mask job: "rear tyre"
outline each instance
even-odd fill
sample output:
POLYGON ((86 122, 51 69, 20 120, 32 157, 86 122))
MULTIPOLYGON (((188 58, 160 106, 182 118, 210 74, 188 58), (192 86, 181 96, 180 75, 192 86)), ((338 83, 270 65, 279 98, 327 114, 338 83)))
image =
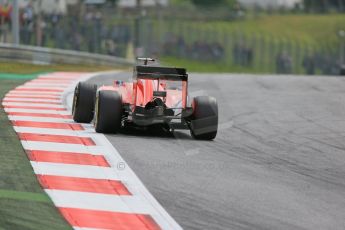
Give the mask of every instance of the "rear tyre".
POLYGON ((72 110, 73 120, 80 123, 89 123, 92 121, 93 117, 95 98, 97 87, 96 85, 87 83, 85 82, 79 82, 76 87, 74 93, 72 110))
POLYGON ((193 99, 192 105, 193 109, 193 113, 190 122, 190 128, 191 134, 195 139, 204 140, 212 140, 216 137, 217 133, 218 125, 218 107, 216 99, 212 97, 204 96, 200 96, 193 99))
POLYGON ((101 133, 115 133, 119 132, 121 128, 122 116, 123 112, 122 99, 120 94, 116 91, 103 90, 105 91, 99 91, 96 99, 95 110, 95 128, 96 132, 101 133))

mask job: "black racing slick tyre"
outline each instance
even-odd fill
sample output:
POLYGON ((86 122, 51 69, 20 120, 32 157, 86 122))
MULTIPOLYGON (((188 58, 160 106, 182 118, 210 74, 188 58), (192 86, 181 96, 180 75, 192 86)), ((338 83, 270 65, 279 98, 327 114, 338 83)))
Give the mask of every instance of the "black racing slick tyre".
POLYGON ((204 140, 212 140, 216 137, 218 128, 218 107, 216 99, 212 97, 204 96, 201 96, 194 98, 192 103, 193 113, 190 122, 190 128, 191 134, 195 139, 204 140))
POLYGON ((79 82, 76 87, 74 93, 72 111, 73 119, 75 122, 84 123, 89 123, 92 121, 93 117, 94 109, 95 97, 97 89, 97 85, 91 84, 84 82, 79 82))
POLYGON ((96 132, 101 133, 115 133, 119 132, 121 128, 122 116, 123 112, 122 99, 120 94, 115 91, 105 90, 103 91, 99 91, 96 98, 95 111, 95 128, 96 132))

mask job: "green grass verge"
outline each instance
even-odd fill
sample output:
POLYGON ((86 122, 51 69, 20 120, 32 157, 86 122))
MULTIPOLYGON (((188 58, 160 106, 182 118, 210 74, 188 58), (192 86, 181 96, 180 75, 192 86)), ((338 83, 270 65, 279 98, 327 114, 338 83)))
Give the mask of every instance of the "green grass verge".
MULTIPOLYGON (((179 21, 178 19, 174 21, 167 21, 163 23, 171 27, 163 27, 164 32, 169 31, 175 34, 179 34, 183 33, 191 36, 186 37, 186 42, 191 42, 197 39, 221 41, 225 38, 222 35, 227 33, 234 34, 238 36, 242 35, 247 36, 261 36, 268 39, 272 39, 278 42, 281 41, 289 41, 298 42, 305 45, 313 47, 320 46, 320 44, 327 44, 331 45, 335 43, 339 43, 340 39, 338 33, 340 29, 345 29, 345 14, 288 14, 284 15, 263 15, 252 18, 248 18, 243 20, 229 21, 179 21), (189 34, 192 32, 197 34, 189 34), (213 35, 209 33, 213 31, 213 35)), ((154 26, 158 26, 158 22, 154 22, 154 26)))
POLYGON ((19 74, 23 74, 23 78, 27 77, 29 78, 39 73, 46 72, 61 71, 66 72, 64 71, 71 72, 90 72, 105 71, 114 69, 114 67, 108 66, 103 66, 81 65, 38 65, 22 63, 8 62, 0 62, 0 73, 4 74, 9 73, 19 74))
POLYGON ((175 67, 179 67, 186 68, 188 72, 194 72, 205 73, 209 72, 214 73, 227 73, 231 72, 236 73, 267 73, 262 69, 254 67, 245 67, 237 66, 230 64, 220 63, 204 62, 187 59, 172 57, 163 57, 160 59, 163 65, 175 67))
POLYGON ((21 192, 17 191, 0 189, 0 198, 5 199, 3 198, 11 199, 29 201, 42 202, 49 203, 50 201, 50 200, 45 194, 41 193, 25 192, 21 192))
MULTIPOLYGON (((15 80, 15 79, 19 80, 23 80, 27 79, 28 80, 33 78, 37 76, 38 72, 37 74, 23 74, 7 73, 0 73, 0 79, 10 79, 15 80)), ((44 73, 46 72, 41 72, 44 73)))
MULTIPOLYGON (((307 44, 311 46, 316 46, 321 44, 324 42, 339 42, 338 31, 340 29, 344 29, 345 19, 345 14, 323 14, 319 15, 315 14, 289 14, 287 15, 265 15, 252 18, 248 18, 244 20, 232 21, 204 21, 194 22, 188 21, 182 22, 182 26, 186 26, 190 29, 199 29, 202 31, 207 32, 213 30, 217 30, 220 32, 231 32, 235 33, 239 32, 243 34, 261 35, 278 40, 292 40, 307 44)), ((223 39, 221 36, 217 39, 223 39)))
MULTIPOLYGON (((15 230, 30 229, 34 230, 41 229, 72 229, 65 221, 49 198, 40 186, 20 142, 9 121, 4 111, 0 106, 0 194, 0 229, 8 229, 15 230)), ((17 86, 23 83, 36 75, 25 75, 21 77, 18 75, 0 74, 0 76, 7 76, 0 79, 0 98, 2 99, 7 92, 17 86)))

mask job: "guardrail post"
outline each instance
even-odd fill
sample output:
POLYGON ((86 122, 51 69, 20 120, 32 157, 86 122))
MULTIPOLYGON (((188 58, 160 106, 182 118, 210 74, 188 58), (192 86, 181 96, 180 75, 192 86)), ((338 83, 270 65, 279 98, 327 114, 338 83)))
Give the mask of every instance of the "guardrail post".
POLYGON ((19 44, 20 42, 19 25, 19 9, 18 0, 13 0, 13 4, 12 19, 12 25, 13 43, 15 44, 19 44))

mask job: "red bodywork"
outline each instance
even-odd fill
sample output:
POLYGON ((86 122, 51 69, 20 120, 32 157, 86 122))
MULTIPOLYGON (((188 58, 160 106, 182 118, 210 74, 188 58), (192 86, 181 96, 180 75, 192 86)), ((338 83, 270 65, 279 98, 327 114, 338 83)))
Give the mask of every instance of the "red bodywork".
POLYGON ((138 106, 144 107, 147 103, 153 100, 153 91, 165 91, 166 93, 165 103, 168 108, 178 108, 182 109, 186 108, 187 98, 187 82, 182 80, 182 90, 178 89, 171 89, 167 88, 167 84, 163 82, 158 80, 146 79, 138 79, 134 82, 127 82, 115 81, 113 86, 103 86, 98 89, 101 90, 108 90, 117 91, 122 96, 122 100, 123 104, 131 105, 131 110, 134 111, 135 107, 138 106))

